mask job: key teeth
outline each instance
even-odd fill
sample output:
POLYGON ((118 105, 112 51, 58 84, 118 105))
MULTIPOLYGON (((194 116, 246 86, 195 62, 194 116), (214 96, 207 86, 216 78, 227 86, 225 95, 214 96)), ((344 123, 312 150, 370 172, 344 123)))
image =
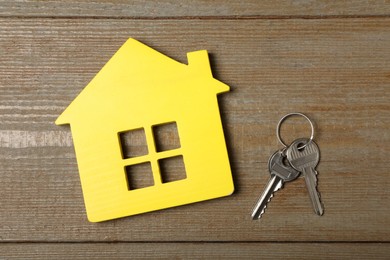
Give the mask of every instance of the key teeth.
POLYGON ((259 216, 259 220, 265 212, 266 209, 268 204, 274 196, 274 193, 272 193, 269 198, 267 202, 264 207, 259 216))
POLYGON ((283 183, 281 181, 278 185, 278 186, 275 187, 275 189, 270 196, 263 209, 260 214, 258 219, 260 219, 265 212, 266 209, 268 204, 274 196, 274 193, 279 190, 283 187, 283 183))
MULTIPOLYGON (((323 204, 321 200, 321 194, 318 189, 318 180, 317 176, 318 172, 315 170, 313 171, 314 175, 307 175, 304 177, 308 178, 312 182, 308 183, 306 181, 306 185, 308 188, 308 190, 311 186, 313 190, 314 189, 312 192, 316 195, 316 198, 314 200, 311 196, 310 198, 312 202, 314 209, 314 211, 317 215, 322 216, 324 213, 324 208, 323 204), (318 198, 318 202, 317 200, 318 198)), ((309 190, 309 194, 310 196, 310 192, 309 190)))

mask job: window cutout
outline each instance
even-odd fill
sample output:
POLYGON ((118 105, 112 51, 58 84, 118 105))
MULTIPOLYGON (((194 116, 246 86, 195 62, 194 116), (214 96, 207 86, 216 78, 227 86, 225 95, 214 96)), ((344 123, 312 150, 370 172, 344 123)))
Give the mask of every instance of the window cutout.
POLYGON ((123 159, 132 158, 132 157, 136 157, 148 154, 148 148, 147 146, 145 132, 143 128, 138 128, 140 129, 136 129, 123 132, 119 133, 119 137, 121 145, 123 159))
POLYGON ((186 179, 186 174, 185 167, 183 159, 183 156, 174 156, 176 157, 172 157, 161 159, 158 161, 159 165, 162 183, 165 183, 186 179))
POLYGON ((154 126, 153 127, 153 131, 155 142, 156 147, 156 151, 159 152, 175 149, 180 148, 180 141, 178 133, 178 130, 176 122, 172 122, 170 123, 154 126))
POLYGON ((126 174, 128 186, 128 190, 133 190, 147 187, 155 185, 154 184, 153 175, 150 162, 146 162, 146 163, 131 165, 125 167, 126 174))

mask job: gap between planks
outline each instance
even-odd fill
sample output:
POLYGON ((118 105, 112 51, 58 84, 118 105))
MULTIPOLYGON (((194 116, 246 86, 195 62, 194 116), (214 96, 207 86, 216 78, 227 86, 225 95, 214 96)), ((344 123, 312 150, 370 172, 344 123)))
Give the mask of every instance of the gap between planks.
POLYGON ((80 20, 84 19, 99 20, 293 20, 297 19, 310 20, 341 19, 361 19, 384 18, 390 18, 390 14, 388 15, 257 15, 217 16, 163 16, 159 17, 137 16, 90 16, 60 15, 56 16, 34 15, 0 15, 0 18, 7 19, 76 19, 80 20))
POLYGON ((351 241, 315 241, 317 240, 309 241, 294 241, 290 240, 282 241, 232 241, 234 240, 222 241, 215 240, 211 241, 194 240, 182 241, 150 241, 146 240, 134 241, 118 240, 106 241, 92 240, 78 241, 44 240, 11 240, 7 241, 0 241, 0 245, 3 244, 390 244, 390 241, 351 241))

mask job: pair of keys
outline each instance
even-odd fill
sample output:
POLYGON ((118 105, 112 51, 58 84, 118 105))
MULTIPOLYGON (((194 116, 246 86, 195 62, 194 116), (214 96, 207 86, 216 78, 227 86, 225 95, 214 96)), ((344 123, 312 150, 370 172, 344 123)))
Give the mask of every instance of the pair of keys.
POLYGON ((308 117, 301 113, 290 113, 283 117, 279 122, 277 129, 277 136, 279 140, 286 148, 277 151, 270 157, 268 166, 271 177, 264 191, 255 206, 252 213, 252 219, 259 219, 265 211, 267 204, 272 198, 274 193, 282 188, 285 182, 292 181, 296 179, 302 174, 305 180, 308 191, 314 210, 317 215, 322 215, 324 210, 321 202, 319 193, 317 189, 317 174, 316 167, 319 161, 319 149, 317 145, 313 140, 314 134, 314 128, 312 123, 308 117), (288 146, 284 143, 280 137, 280 125, 286 118, 293 115, 297 115, 302 116, 309 121, 312 129, 312 133, 310 138, 301 138, 294 141, 288 146))

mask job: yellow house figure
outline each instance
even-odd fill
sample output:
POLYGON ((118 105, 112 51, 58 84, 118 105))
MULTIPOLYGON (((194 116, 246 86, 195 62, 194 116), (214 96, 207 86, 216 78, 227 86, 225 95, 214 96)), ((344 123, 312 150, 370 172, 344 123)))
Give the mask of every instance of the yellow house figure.
POLYGON ((57 125, 70 124, 74 143, 88 219, 92 222, 97 222, 186 204, 229 195, 233 192, 234 188, 218 105, 217 94, 229 91, 229 87, 212 77, 207 51, 188 52, 188 65, 180 63, 133 39, 129 39, 117 52, 61 115, 56 121, 57 125), (176 176, 181 170, 185 173, 176 176), (165 128, 170 130, 164 135, 165 128), (169 178, 169 172, 174 174, 169 178))

